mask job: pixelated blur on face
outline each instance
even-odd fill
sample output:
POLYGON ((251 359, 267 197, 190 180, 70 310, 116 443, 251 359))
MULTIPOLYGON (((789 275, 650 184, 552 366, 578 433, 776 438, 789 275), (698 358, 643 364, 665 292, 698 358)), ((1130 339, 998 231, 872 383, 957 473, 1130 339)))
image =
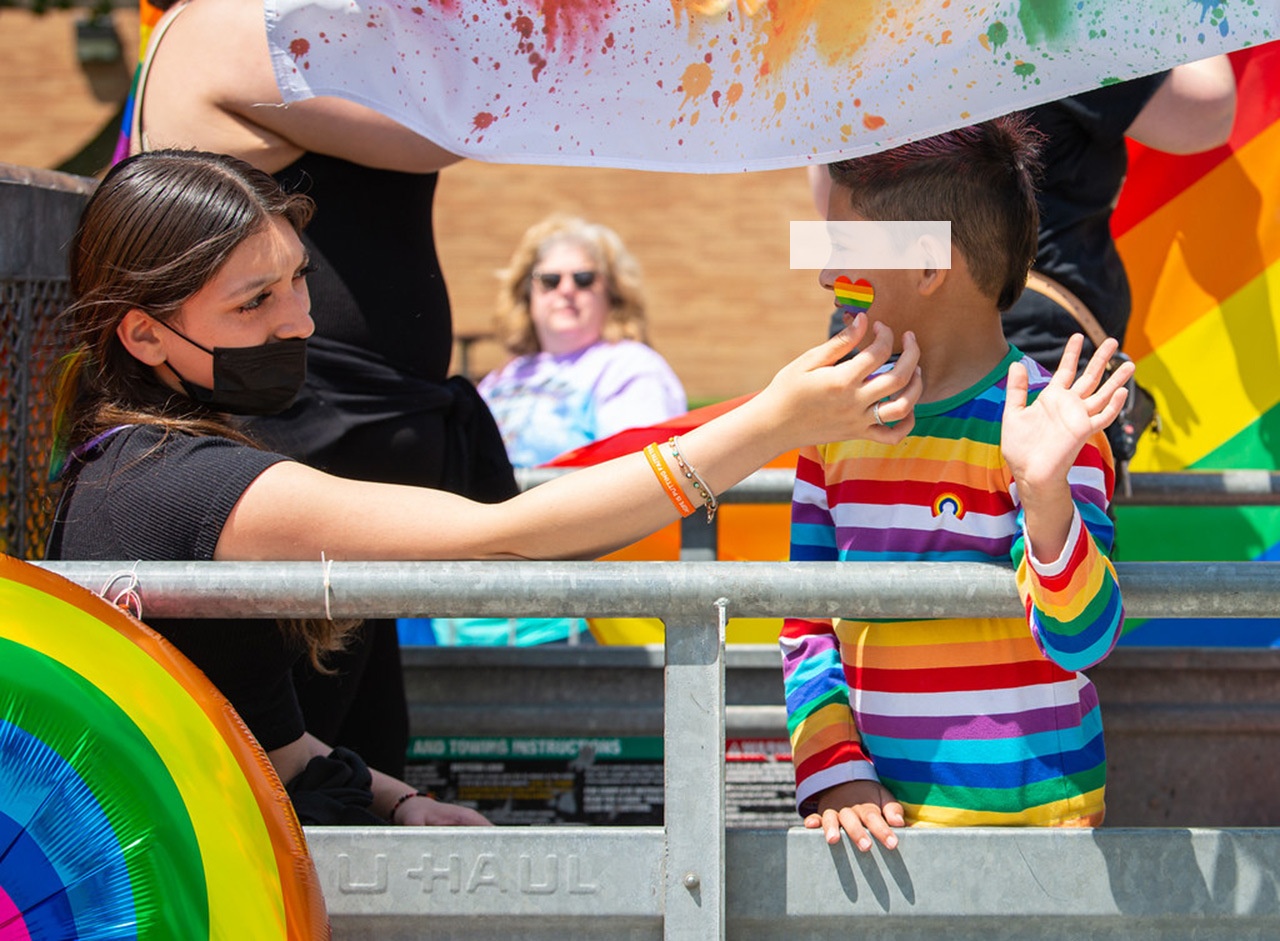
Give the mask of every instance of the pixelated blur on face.
POLYGON ((549 248, 533 267, 530 290, 530 316, 542 350, 557 354, 576 352, 600 341, 608 317, 609 303, 605 274, 590 254, 583 247, 562 242, 549 248), (588 278, 586 273, 594 273, 594 277, 588 278))

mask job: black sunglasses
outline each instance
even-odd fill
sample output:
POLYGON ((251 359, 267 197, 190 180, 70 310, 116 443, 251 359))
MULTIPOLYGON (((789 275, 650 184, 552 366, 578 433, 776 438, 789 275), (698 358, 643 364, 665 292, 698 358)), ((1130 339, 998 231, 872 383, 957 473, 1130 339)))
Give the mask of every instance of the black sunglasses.
POLYGON ((557 289, 561 284, 563 277, 567 274, 571 276, 575 286, 579 289, 586 289, 591 287, 599 277, 599 273, 593 270, 578 271, 561 273, 557 272, 539 272, 532 275, 534 281, 545 291, 551 291, 557 289))

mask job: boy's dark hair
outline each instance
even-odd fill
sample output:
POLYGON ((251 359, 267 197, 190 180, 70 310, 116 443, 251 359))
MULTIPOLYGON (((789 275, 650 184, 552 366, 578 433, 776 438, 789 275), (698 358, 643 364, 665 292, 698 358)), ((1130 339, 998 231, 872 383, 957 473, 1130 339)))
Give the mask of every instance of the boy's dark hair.
POLYGON ((834 183, 850 192, 853 211, 871 221, 950 221, 953 245, 962 253, 978 288, 993 298, 999 311, 1007 310, 1019 298, 1037 251, 1039 221, 1035 185, 1040 170, 1039 153, 1043 136, 1021 115, 1009 115, 876 153, 828 165, 834 183))

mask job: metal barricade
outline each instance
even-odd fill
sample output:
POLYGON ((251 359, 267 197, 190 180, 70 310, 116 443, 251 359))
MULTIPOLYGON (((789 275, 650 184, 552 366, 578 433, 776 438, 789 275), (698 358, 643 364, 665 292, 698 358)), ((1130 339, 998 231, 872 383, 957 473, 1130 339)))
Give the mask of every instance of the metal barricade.
MULTIPOLYGON (((137 573, 145 612, 150 617, 301 616, 348 615, 659 616, 668 624, 663 691, 666 811, 662 828, 308 829, 308 841, 322 878, 337 938, 557 938, 773 939, 833 936, 940 938, 1090 937, 1230 939, 1280 937, 1280 833, 1260 828, 910 831, 897 851, 855 852, 845 843, 829 848, 817 832, 724 829, 725 658, 722 625, 728 616, 1017 616, 1021 608, 1008 567, 973 563, 335 563, 327 570, 315 563, 49 563, 44 566, 93 589, 123 569, 137 573)), ((1130 614, 1140 617, 1254 617, 1273 613, 1280 598, 1280 563, 1130 563, 1117 566, 1130 614)))

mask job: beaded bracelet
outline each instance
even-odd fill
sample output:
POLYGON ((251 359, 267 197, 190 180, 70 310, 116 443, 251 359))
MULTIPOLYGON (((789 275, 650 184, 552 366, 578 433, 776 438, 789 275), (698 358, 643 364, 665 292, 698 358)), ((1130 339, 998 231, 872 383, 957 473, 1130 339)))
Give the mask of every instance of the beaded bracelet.
POLYGON ((395 824, 395 816, 400 807, 409 800, 416 797, 424 797, 431 798, 434 796, 427 792, 417 791, 413 791, 404 794, 396 800, 387 816, 388 821, 392 824, 395 824))
POLYGON ((682 517, 686 517, 695 512, 696 507, 691 503, 672 474, 657 444, 649 444, 643 452, 651 468, 670 499, 682 517))
POLYGON ((679 466, 701 497, 706 507, 707 513, 707 522, 711 523, 718 508, 718 500, 705 481, 692 465, 686 461, 679 451, 678 442, 678 436, 672 436, 668 443, 679 466))

